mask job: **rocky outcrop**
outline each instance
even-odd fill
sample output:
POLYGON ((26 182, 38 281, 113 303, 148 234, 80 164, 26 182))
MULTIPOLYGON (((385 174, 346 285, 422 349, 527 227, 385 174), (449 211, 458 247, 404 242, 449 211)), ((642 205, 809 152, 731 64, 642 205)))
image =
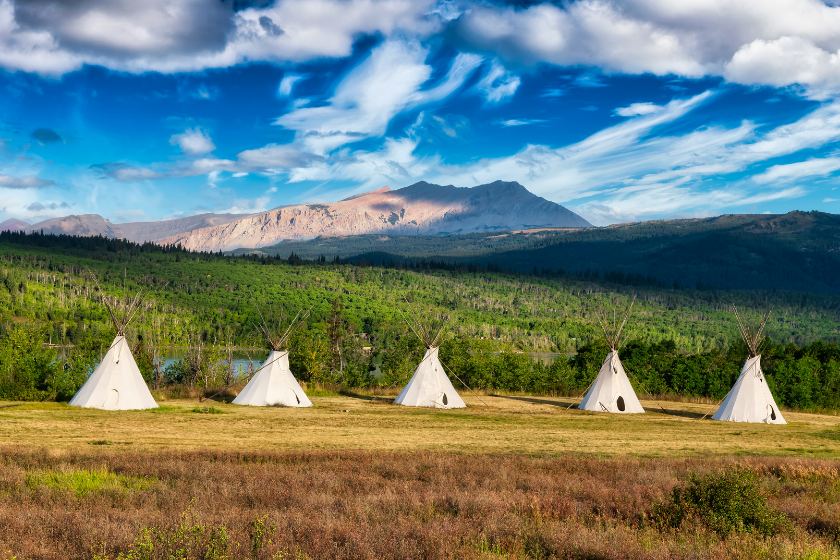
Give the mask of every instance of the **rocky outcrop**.
POLYGON ((202 228, 165 238, 161 243, 178 244, 192 250, 230 250, 242 247, 264 247, 284 240, 313 238, 322 235, 349 235, 385 233, 406 235, 460 233, 526 229, 544 227, 592 227, 587 221, 565 208, 535 195, 516 182, 496 182, 471 188, 459 188, 420 182, 405 188, 392 191, 387 187, 333 203, 292 205, 245 217, 223 225, 202 228))

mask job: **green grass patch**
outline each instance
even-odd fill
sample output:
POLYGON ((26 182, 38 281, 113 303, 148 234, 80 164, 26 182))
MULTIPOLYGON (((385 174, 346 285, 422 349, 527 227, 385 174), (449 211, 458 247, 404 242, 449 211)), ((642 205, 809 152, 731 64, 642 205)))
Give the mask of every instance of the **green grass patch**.
POLYGON ((313 388, 305 391, 306 395, 310 397, 336 397, 340 396, 337 392, 331 391, 327 389, 319 388, 313 388))
POLYGON ((190 411, 194 413, 209 414, 226 414, 227 412, 215 407, 195 407, 190 411))
POLYGON ((73 492, 78 496, 109 490, 124 491, 144 490, 152 486, 157 480, 147 478, 110 473, 106 467, 99 470, 64 470, 36 471, 29 473, 26 477, 26 484, 32 491, 38 487, 45 487, 56 490, 73 492))
POLYGON ((165 413, 176 412, 182 410, 182 408, 176 406, 162 405, 157 408, 149 409, 149 412, 160 414, 165 413))

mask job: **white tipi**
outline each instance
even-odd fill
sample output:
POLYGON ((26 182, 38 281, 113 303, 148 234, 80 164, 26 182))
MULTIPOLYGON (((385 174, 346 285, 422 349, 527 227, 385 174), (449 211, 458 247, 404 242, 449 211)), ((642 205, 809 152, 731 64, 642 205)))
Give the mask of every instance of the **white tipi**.
POLYGON ((768 386, 760 365, 761 356, 757 352, 763 330, 769 317, 769 313, 763 316, 761 324, 755 332, 744 324, 735 307, 735 312, 742 338, 746 343, 750 353, 735 384, 711 419, 727 421, 776 424, 786 424, 768 386))
POLYGON ((438 344, 446 326, 446 322, 434 333, 425 325, 415 318, 413 325, 406 320, 410 327, 425 345, 427 349, 422 360, 415 370, 411 379, 394 402, 399 405, 448 409, 467 407, 464 402, 453 386, 445 372, 438 355, 439 349, 438 344))
POLYGON ((620 326, 616 326, 615 317, 611 328, 605 321, 601 321, 605 339, 609 346, 610 350, 596 378, 585 395, 578 408, 584 410, 615 413, 645 413, 636 395, 619 358, 617 347, 624 327, 635 300, 630 305, 620 326))
POLYGON ((69 403, 72 406, 110 410, 128 410, 158 408, 137 366, 125 337, 126 330, 140 306, 142 289, 133 299, 127 302, 124 296, 119 309, 116 300, 110 302, 103 296, 103 302, 108 310, 117 334, 101 363, 69 403))
MULTIPOLYGON (((271 350, 270 354, 262 366, 254 375, 247 385, 232 402, 239 405, 262 406, 280 405, 291 407, 312 407, 313 404, 302 389, 289 368, 289 352, 283 349, 291 333, 300 322, 297 321, 300 311, 283 334, 278 334, 278 326, 270 316, 270 326, 263 318, 263 324, 258 326, 271 350)), ((302 323, 308 313, 300 319, 302 323)))

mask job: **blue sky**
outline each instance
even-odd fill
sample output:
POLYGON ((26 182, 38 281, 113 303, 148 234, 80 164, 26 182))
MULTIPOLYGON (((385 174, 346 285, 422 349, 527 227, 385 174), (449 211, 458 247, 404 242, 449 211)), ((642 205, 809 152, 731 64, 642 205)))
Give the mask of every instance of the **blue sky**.
POLYGON ((255 212, 286 204, 335 200, 386 185, 396 189, 420 181, 469 187, 499 179, 518 181, 534 193, 569 207, 596 224, 729 213, 783 213, 794 209, 840 211, 840 8, 815 0, 740 1, 716 0, 592 0, 550 3, 401 0, 280 0, 252 3, 211 0, 25 0, 0 0, 0 220, 19 218, 30 222, 70 214, 97 213, 115 222, 164 219, 206 212, 255 212))

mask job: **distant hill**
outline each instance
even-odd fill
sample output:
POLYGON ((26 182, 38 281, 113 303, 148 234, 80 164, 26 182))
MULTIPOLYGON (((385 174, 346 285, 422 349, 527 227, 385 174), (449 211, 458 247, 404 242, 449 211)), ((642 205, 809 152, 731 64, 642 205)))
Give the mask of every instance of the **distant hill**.
POLYGON ((335 203, 307 204, 282 207, 217 226, 194 230, 164 239, 162 243, 179 244, 188 249, 204 251, 229 250, 241 247, 262 247, 288 239, 309 239, 322 235, 355 235, 376 233, 404 235, 441 234, 498 231, 543 227, 564 227, 583 228, 592 227, 587 221, 564 207, 536 196, 516 182, 496 182, 469 188, 436 185, 422 182, 394 191, 385 188, 351 197, 335 203))
POLYGON ((562 269, 571 272, 603 277, 608 271, 617 281, 632 275, 649 276, 669 285, 675 282, 683 286, 726 289, 778 289, 840 293, 840 216, 818 212, 792 212, 784 215, 726 215, 707 219, 663 220, 585 229, 545 230, 440 236, 372 236, 324 237, 304 242, 289 242, 262 248, 261 252, 286 257, 292 252, 303 258, 325 257, 377 262, 434 260, 455 263, 491 265, 525 272, 562 269))
POLYGON ((135 242, 142 242, 146 241, 159 242, 166 238, 196 229, 211 227, 231 222, 245 216, 238 214, 220 214, 207 213, 194 216, 155 222, 137 222, 121 224, 115 224, 97 214, 72 215, 64 217, 50 219, 31 225, 26 224, 26 231, 81 236, 90 236, 101 235, 105 237, 126 239, 135 242))
POLYGON ((13 218, 0 222, 0 231, 14 231, 25 230, 29 227, 28 223, 18 219, 13 218))

